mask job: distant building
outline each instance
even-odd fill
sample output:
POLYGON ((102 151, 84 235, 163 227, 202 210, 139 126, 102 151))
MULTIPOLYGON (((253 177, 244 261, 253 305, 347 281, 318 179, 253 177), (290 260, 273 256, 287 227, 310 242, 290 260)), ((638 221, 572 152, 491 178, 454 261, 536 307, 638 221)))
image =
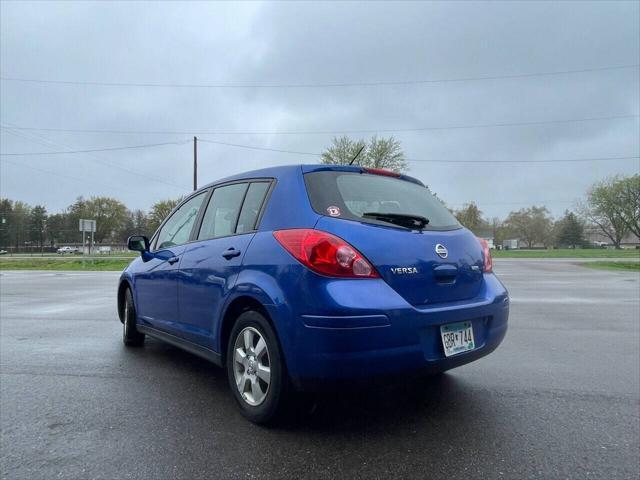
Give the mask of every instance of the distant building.
POLYGON ((519 247, 519 240, 517 239, 507 239, 502 241, 502 248, 508 250, 518 249, 519 247))
MULTIPOLYGON (((584 229, 584 234, 586 241, 590 244, 596 244, 600 246, 603 244, 612 245, 611 240, 602 232, 600 228, 594 225, 586 225, 584 229)), ((621 240, 621 247, 633 247, 640 246, 640 238, 630 232, 621 240)))

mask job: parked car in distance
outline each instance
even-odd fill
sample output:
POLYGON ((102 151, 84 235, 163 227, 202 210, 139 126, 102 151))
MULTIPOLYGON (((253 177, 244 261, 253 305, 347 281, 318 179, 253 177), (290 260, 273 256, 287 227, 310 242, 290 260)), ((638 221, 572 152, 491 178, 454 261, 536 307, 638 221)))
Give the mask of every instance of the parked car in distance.
POLYGON ((467 231, 418 179, 388 171, 351 166, 299 165, 270 168, 236 175, 198 189, 179 204, 164 221, 150 240, 143 236, 129 237, 128 248, 141 253, 122 273, 116 298, 125 346, 142 346, 146 335, 171 343, 226 368, 231 389, 241 411, 252 422, 265 423, 274 419, 281 410, 286 396, 294 390, 320 390, 328 383, 353 382, 374 377, 419 372, 425 374, 441 372, 469 363, 492 352, 502 341, 507 329, 510 297, 493 272, 488 243, 467 231))
POLYGON ((8 254, 8 251, 4 250, 0 250, 0 255, 3 255, 8 254))
POLYGON ((67 254, 72 254, 80 252, 78 251, 80 250, 76 247, 64 246, 57 249, 57 253, 63 255, 69 253, 67 254))

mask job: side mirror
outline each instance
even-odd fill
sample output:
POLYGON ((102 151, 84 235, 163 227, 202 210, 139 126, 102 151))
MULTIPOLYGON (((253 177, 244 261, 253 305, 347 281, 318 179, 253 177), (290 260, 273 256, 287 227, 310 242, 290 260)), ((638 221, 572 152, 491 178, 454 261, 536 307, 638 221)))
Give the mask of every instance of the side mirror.
POLYGON ((141 253, 148 252, 150 248, 149 239, 145 236, 129 236, 127 244, 129 250, 141 252, 141 253))

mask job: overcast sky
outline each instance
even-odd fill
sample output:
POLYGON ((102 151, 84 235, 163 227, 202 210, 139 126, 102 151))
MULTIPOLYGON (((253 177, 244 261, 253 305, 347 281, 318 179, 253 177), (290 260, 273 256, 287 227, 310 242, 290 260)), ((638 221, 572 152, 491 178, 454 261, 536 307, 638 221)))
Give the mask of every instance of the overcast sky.
MULTIPOLYGON (((78 196, 106 195, 116 197, 132 208, 148 209, 157 200, 181 195, 191 189, 192 144, 185 144, 87 154, 10 156, 6 153, 59 151, 186 141, 197 132, 200 139, 294 151, 319 152, 331 142, 332 134, 281 134, 287 132, 370 130, 385 135, 394 130, 629 116, 625 118, 498 127, 433 129, 395 132, 408 158, 426 160, 517 161, 639 156, 640 70, 636 67, 542 76, 396 85, 284 88, 259 88, 255 85, 365 83, 488 77, 636 65, 640 63, 640 2, 442 3, 58 3, 1 2, 1 69, 3 77, 78 82, 82 84, 56 84, 1 80, 1 196, 46 206, 51 213, 65 208, 78 196), (88 85, 81 82, 156 84, 252 85, 248 88, 212 88, 88 85), (190 133, 120 134, 18 130, 14 126, 47 129, 176 132, 190 133)), ((582 196, 591 183, 610 175, 639 173, 640 161, 635 158, 579 163, 448 163, 410 162, 410 174, 421 179, 452 207, 475 200, 486 216, 504 216, 511 210, 542 203, 558 216, 582 196)), ((200 179, 202 184, 242 171, 271 165, 316 162, 317 157, 200 143, 200 179)))

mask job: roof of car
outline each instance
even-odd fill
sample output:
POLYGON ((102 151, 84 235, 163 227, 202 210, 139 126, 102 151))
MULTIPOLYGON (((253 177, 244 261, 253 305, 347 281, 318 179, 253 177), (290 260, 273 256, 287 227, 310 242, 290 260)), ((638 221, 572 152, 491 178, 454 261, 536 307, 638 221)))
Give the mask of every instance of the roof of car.
POLYGON ((223 178, 210 183, 201 188, 206 188, 210 186, 237 180, 240 180, 256 178, 271 178, 269 177, 277 178, 283 175, 289 174, 296 170, 300 169, 301 165, 288 165, 284 166, 277 166, 247 171, 223 178))
MULTIPOLYGON (((338 165, 316 164, 295 164, 289 165, 277 166, 243 172, 238 174, 226 177, 203 186, 202 189, 223 183, 239 180, 258 178, 276 178, 293 173, 297 170, 303 173, 308 173, 316 171, 341 171, 359 173, 364 171, 363 167, 358 166, 338 165)), ((413 177, 402 174, 399 178, 423 185, 421 181, 413 177)))

